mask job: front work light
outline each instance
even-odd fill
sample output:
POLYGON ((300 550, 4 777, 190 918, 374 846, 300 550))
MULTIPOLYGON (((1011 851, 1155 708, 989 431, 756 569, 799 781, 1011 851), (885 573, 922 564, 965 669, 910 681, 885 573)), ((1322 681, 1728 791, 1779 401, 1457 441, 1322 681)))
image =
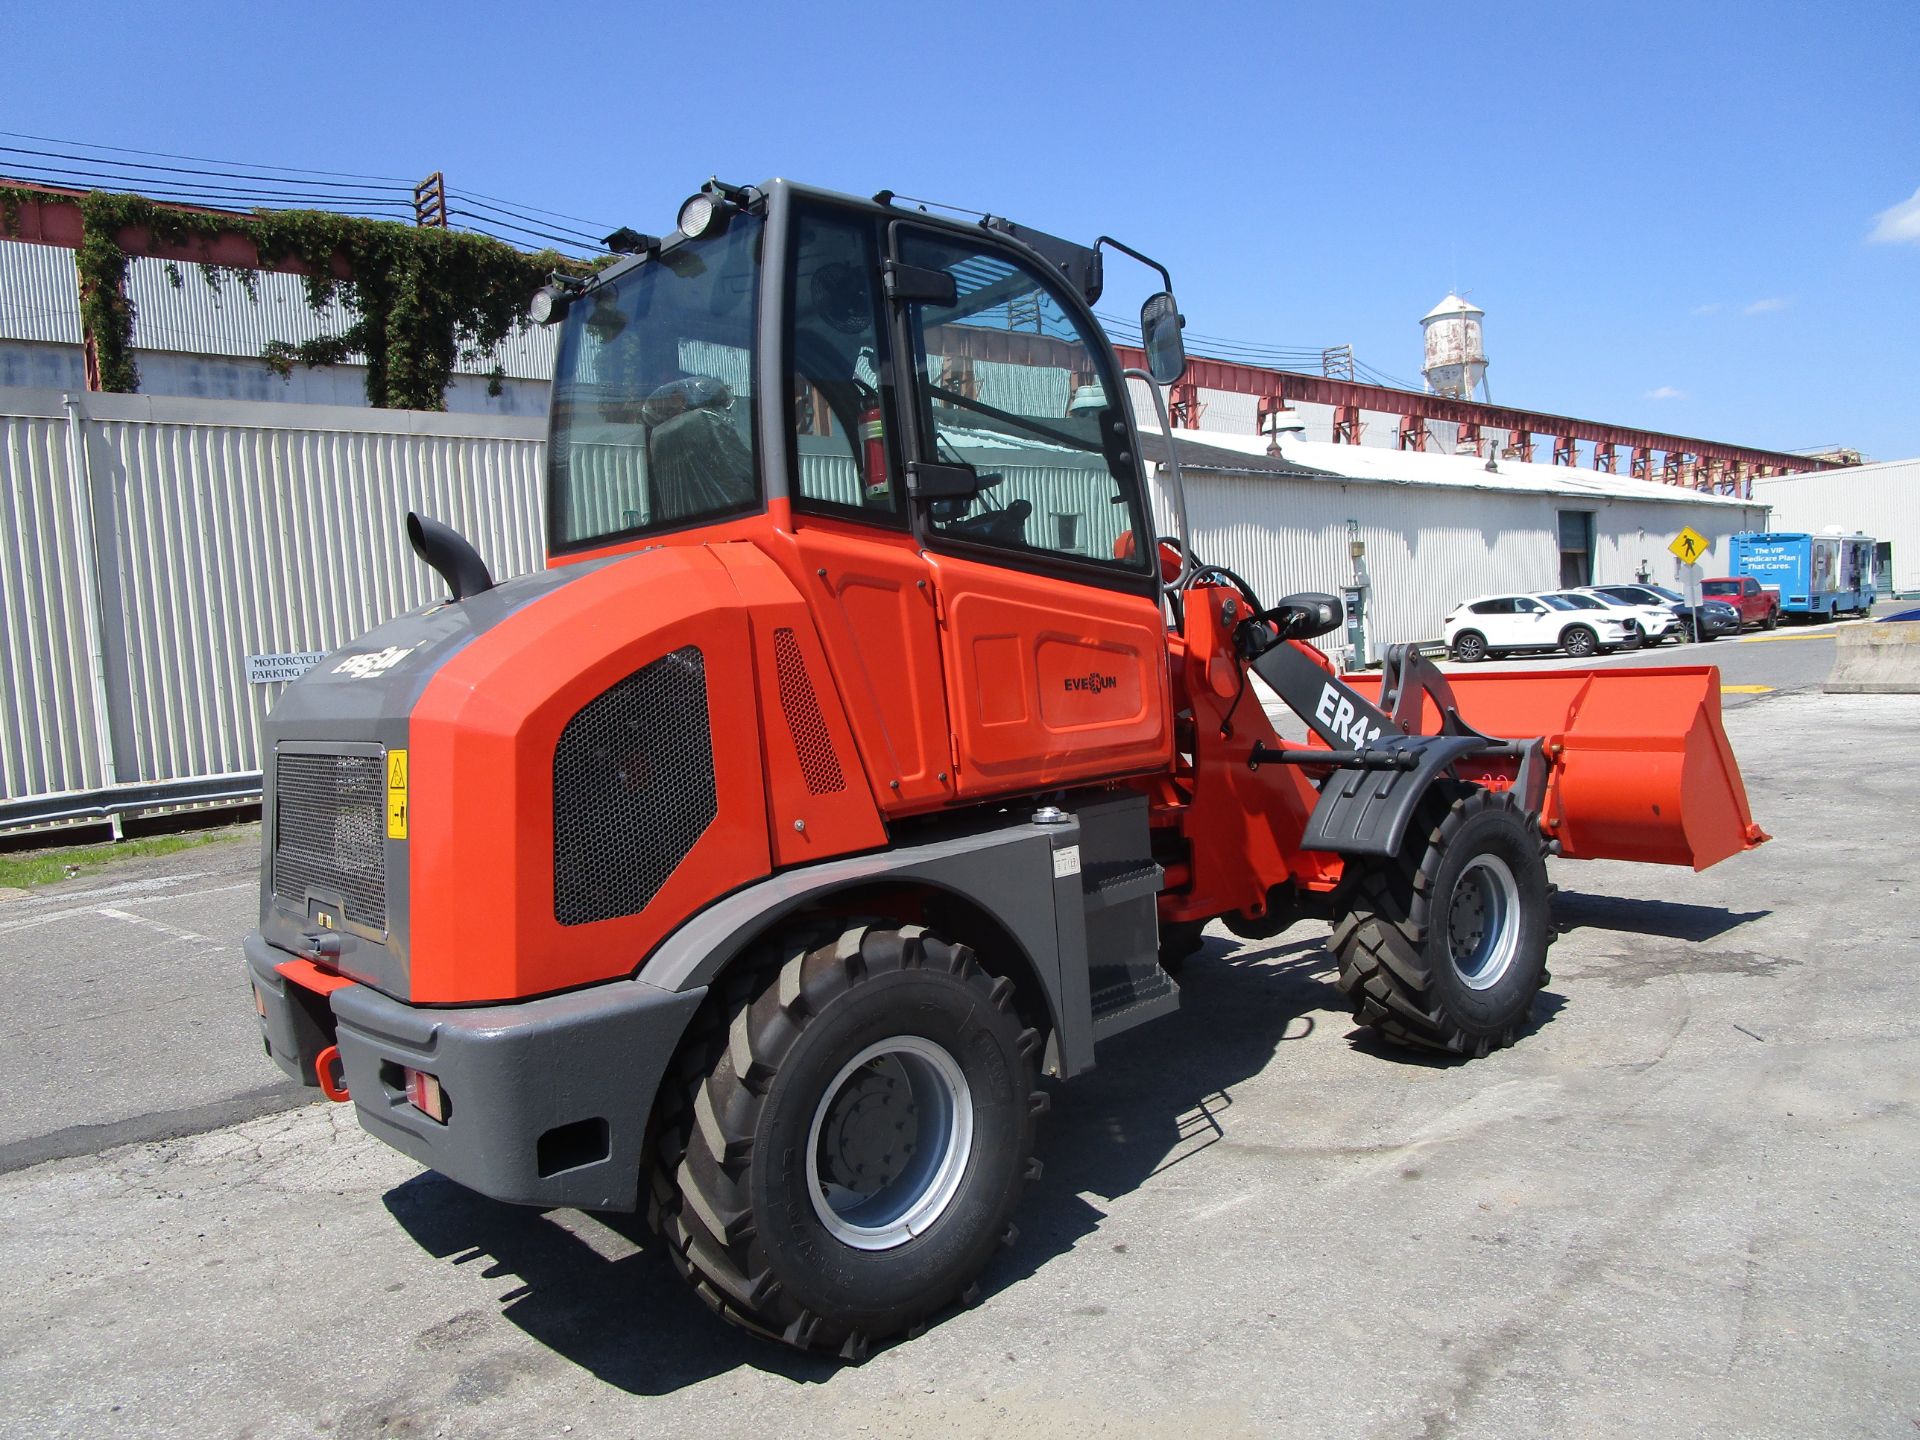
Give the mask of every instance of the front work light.
POLYGON ((683 235, 693 239, 709 233, 717 234, 724 230, 734 208, 720 197, 703 190, 690 197, 680 208, 676 224, 683 235))
POLYGON ((562 318, 572 303, 573 295, 569 289, 558 284, 549 284, 536 291, 530 302, 528 310, 529 318, 537 325, 546 326, 557 322, 562 318))

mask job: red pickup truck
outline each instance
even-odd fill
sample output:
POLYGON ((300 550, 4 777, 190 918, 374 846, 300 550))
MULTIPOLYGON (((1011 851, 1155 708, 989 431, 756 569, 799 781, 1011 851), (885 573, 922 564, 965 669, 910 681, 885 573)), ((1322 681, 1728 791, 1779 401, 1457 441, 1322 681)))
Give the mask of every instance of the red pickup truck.
POLYGON ((1723 601, 1735 607, 1739 614, 1741 627, 1756 626, 1772 630, 1778 623, 1780 611, 1780 597, 1777 591, 1766 589, 1752 576, 1707 578, 1702 583, 1703 599, 1723 601))

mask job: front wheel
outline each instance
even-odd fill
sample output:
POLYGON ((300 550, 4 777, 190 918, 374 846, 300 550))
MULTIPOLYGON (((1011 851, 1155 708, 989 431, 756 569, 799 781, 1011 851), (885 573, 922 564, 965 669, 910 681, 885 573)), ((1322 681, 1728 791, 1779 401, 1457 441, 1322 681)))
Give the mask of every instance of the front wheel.
POLYGON ((1332 946, 1339 965, 1339 984, 1353 1005, 1355 1018, 1400 1044, 1477 1057, 1513 1042, 1547 976, 1545 961, 1551 934, 1545 852, 1534 818, 1522 812, 1512 795, 1477 788, 1431 795, 1415 817, 1399 856, 1371 862, 1351 860, 1339 897, 1332 946))
POLYGON ((707 1304, 728 1320, 803 1348, 862 1359, 873 1344, 907 1333, 968 1292, 1011 1229, 1010 1216, 1032 1170, 1035 1120, 1046 1098, 1034 1090, 1039 1033, 1024 1026, 1013 1009, 1014 984, 983 971, 971 950, 911 926, 891 927, 855 925, 827 944, 788 943, 736 980, 679 1059, 679 1086, 660 1125, 652 1179, 652 1220, 668 1241, 674 1262, 707 1304))
POLYGON ((1562 636, 1562 647, 1569 656, 1576 658, 1587 658, 1593 656, 1599 649, 1597 636, 1594 631, 1584 626, 1576 626, 1571 628, 1562 636))

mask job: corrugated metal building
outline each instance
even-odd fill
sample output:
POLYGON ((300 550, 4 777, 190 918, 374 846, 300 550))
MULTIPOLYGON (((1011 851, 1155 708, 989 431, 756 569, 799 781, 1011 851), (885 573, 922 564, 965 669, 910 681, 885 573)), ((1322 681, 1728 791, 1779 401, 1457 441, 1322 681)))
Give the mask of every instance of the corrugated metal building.
POLYGON ((1920 458, 1788 476, 1759 478, 1754 481, 1755 499, 1772 507, 1771 528, 1777 531, 1817 533, 1835 528, 1843 532, 1869 534, 1886 547, 1893 590, 1902 595, 1920 594, 1920 458))
POLYGON ((403 524, 409 508, 444 518, 470 537, 498 576, 534 570, 542 561, 544 420, 140 396, 68 394, 0 388, 0 829, 23 807, 43 816, 140 807, 140 797, 215 798, 258 792, 260 722, 281 689, 272 658, 323 653, 435 594, 435 580, 408 550, 403 524))
POLYGON ((1490 592, 1546 590, 1566 584, 1629 581, 1642 572, 1663 583, 1676 579, 1678 562, 1665 548, 1682 527, 1690 525, 1716 543, 1737 531, 1766 528, 1765 504, 1576 468, 1322 443, 1283 432, 1276 457, 1259 437, 1182 431, 1194 448, 1182 450, 1196 548, 1202 558, 1229 565, 1266 597, 1307 589, 1339 593, 1354 571, 1350 542, 1364 543, 1374 646, 1438 639, 1446 611, 1463 599, 1490 592))
MULTIPOLYGON (((287 378, 275 375, 258 357, 270 340, 295 344, 344 331, 350 318, 337 303, 318 313, 309 306, 299 277, 256 271, 253 298, 233 279, 211 288, 198 267, 137 257, 129 262, 126 290, 136 312, 133 340, 143 394, 268 402, 366 406, 364 359, 313 369, 297 365, 287 378)), ((72 252, 48 246, 0 240, 0 386, 79 390, 85 385, 75 264, 72 252)), ((530 327, 510 336, 489 355, 460 363, 445 395, 447 410, 456 413, 544 416, 556 337, 552 330, 530 327), (497 395, 491 393, 496 365, 501 373, 497 395)))

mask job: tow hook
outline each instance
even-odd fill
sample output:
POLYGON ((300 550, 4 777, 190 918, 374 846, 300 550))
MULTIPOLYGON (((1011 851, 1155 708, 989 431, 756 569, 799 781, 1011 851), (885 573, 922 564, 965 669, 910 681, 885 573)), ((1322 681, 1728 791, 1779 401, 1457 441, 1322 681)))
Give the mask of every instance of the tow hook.
POLYGON ((345 1103, 351 1099, 338 1046, 330 1045, 320 1052, 314 1061, 314 1071, 318 1085, 327 1099, 335 1103, 345 1103))

